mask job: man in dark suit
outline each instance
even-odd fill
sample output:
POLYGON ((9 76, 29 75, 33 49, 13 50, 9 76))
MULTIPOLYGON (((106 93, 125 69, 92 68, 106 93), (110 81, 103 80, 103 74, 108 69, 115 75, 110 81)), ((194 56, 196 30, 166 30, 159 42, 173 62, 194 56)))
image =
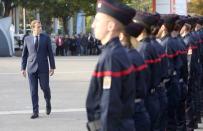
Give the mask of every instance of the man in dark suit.
POLYGON ((51 101, 50 103, 51 96, 49 84, 49 75, 51 76, 54 74, 55 64, 54 56, 52 50, 50 37, 46 35, 41 33, 41 22, 37 20, 31 21, 32 35, 26 37, 24 41, 24 47, 22 55, 21 71, 23 76, 26 77, 26 68, 27 66, 27 70, 29 81, 31 95, 33 108, 33 113, 30 119, 34 119, 39 117, 38 92, 38 80, 40 85, 40 86, 44 94, 44 97, 46 101, 46 113, 48 116, 51 112, 51 101), (48 59, 49 57, 50 69, 49 71, 48 59))

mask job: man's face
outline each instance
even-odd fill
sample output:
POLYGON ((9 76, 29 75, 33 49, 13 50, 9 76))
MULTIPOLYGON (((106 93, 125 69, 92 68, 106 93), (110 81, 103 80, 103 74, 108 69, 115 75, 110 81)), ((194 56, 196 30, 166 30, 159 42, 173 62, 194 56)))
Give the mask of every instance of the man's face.
POLYGON ((186 30, 186 26, 185 25, 181 28, 180 33, 182 36, 183 34, 186 30))
POLYGON ((99 40, 103 40, 108 32, 108 22, 109 22, 108 18, 105 14, 101 13, 97 13, 94 20, 92 24, 92 28, 94 29, 95 38, 97 38, 99 40))
POLYGON ((40 34, 42 29, 41 28, 41 23, 35 23, 34 27, 33 28, 33 32, 35 32, 35 34, 39 35, 40 34))
POLYGON ((195 31, 197 31, 201 29, 202 28, 200 24, 196 24, 195 31))
POLYGON ((162 25, 157 34, 157 37, 160 38, 161 38, 163 31, 164 33, 165 28, 165 27, 166 26, 162 25))

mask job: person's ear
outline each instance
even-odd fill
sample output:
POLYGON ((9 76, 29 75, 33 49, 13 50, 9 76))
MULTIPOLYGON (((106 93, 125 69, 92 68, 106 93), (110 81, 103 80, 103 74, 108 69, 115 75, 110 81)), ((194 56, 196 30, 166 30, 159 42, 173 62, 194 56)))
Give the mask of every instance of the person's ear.
POLYGON ((109 31, 113 31, 115 28, 115 24, 116 26, 115 22, 111 21, 109 21, 107 27, 108 32, 109 31))

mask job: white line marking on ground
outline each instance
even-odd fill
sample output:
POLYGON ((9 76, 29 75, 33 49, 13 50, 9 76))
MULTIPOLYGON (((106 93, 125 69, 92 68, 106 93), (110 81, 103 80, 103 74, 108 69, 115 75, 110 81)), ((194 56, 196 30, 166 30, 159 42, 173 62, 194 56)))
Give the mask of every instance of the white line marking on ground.
MULTIPOLYGON (((73 71, 71 72, 55 72, 55 74, 74 74, 87 73, 92 73, 94 71, 73 71)), ((21 73, 0 73, 0 75, 21 75, 21 73)))
MULTIPOLYGON (((80 112, 84 112, 87 110, 84 108, 77 108, 75 109, 54 109, 53 108, 52 113, 65 113, 80 112)), ((25 114, 31 114, 32 112, 32 110, 21 110, 17 111, 0 111, 0 115, 10 115, 25 114)), ((39 113, 45 113, 45 110, 40 110, 39 113)))
POLYGON ((56 59, 56 61, 68 61, 66 62, 71 61, 96 61, 98 59, 56 59))

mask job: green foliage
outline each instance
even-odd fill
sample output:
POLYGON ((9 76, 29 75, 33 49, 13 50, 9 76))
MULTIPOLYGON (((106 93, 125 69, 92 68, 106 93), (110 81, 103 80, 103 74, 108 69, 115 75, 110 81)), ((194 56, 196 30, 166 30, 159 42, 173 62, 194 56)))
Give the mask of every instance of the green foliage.
POLYGON ((190 4, 189 2, 188 5, 188 9, 189 13, 192 13, 198 15, 203 15, 203 7, 202 9, 203 5, 203 0, 191 0, 190 4))
POLYGON ((134 0, 130 1, 126 2, 126 3, 137 10, 146 11, 151 12, 152 10, 152 0, 134 0))
MULTIPOLYGON (((52 22, 51 18, 56 17, 56 18, 60 18, 63 22, 63 27, 66 27, 67 27, 67 20, 74 16, 78 11, 82 10, 84 11, 86 16, 92 16, 95 14, 96 10, 96 4, 97 0, 1 0, 7 5, 6 8, 6 16, 8 16, 10 11, 13 7, 20 6, 24 8, 28 11, 35 12, 30 15, 26 15, 30 17, 28 18, 27 18, 29 22, 35 18, 36 11, 37 12, 39 12, 41 17, 40 18, 43 24, 45 24, 44 27, 47 32, 50 32, 51 30, 50 28, 52 24, 52 22)), ((134 0, 117 0, 129 4, 133 1, 136 1, 134 0)), ((91 30, 89 22, 89 20, 87 20, 88 24, 88 30, 91 30)), ((67 33, 67 32, 66 28, 64 28, 65 33, 67 33)), ((138 3, 136 3, 132 4, 134 7, 134 4, 136 5, 138 3)))

